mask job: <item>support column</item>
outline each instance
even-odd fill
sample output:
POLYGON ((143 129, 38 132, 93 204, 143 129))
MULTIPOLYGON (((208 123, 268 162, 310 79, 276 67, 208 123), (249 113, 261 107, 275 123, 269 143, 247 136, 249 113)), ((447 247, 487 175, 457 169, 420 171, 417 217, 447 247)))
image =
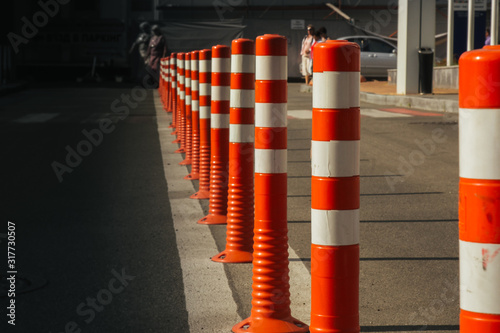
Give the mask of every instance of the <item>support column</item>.
POLYGON ((398 19, 398 46, 397 69, 397 94, 415 94, 419 92, 419 72, 418 49, 425 47, 435 50, 435 17, 436 9, 435 0, 399 0, 398 19))
POLYGON ((498 30, 499 10, 499 0, 492 0, 491 3, 491 25, 490 30, 491 40, 491 44, 489 45, 497 45, 498 43, 498 30))

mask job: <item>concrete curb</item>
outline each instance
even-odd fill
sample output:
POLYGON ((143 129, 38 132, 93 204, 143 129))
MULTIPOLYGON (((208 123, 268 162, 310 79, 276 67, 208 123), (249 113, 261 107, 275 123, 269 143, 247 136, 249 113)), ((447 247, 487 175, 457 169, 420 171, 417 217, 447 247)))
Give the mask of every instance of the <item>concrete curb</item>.
MULTIPOLYGON (((408 108, 413 108, 427 111, 431 111, 453 113, 458 113, 458 99, 448 98, 439 98, 438 95, 412 95, 408 96, 398 95, 386 95, 364 92, 360 92, 360 101, 363 102, 380 105, 389 105, 408 108)), ((312 93, 312 87, 301 83, 299 90, 302 93, 312 93)))
POLYGON ((433 111, 453 113, 458 113, 458 101, 451 99, 443 99, 432 97, 433 98, 422 96, 407 96, 385 95, 373 94, 375 93, 360 92, 360 101, 374 104, 385 105, 392 105, 401 107, 412 108, 429 111, 433 111))

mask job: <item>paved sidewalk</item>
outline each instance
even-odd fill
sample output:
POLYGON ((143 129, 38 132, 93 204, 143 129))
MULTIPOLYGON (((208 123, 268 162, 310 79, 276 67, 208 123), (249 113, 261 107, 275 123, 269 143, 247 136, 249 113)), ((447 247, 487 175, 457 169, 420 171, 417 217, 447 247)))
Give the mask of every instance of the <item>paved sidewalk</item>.
MULTIPOLYGON (((369 81, 361 83, 360 92, 360 98, 361 102, 383 105, 392 105, 400 107, 420 109, 422 110, 443 112, 454 113, 458 113, 458 90, 454 89, 433 89, 433 94, 422 94, 399 95, 396 92, 396 85, 390 84, 386 81, 369 81)), ((312 92, 312 87, 303 84, 301 88, 301 92, 312 92)))

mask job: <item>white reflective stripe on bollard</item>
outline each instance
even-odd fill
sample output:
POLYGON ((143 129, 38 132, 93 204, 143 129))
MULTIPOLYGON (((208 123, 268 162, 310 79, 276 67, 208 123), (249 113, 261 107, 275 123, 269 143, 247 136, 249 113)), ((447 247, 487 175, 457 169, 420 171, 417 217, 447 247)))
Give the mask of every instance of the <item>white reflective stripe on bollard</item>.
POLYGON ((256 56, 256 67, 255 80, 287 80, 287 56, 256 56))
POLYGON ((199 110, 200 119, 211 119, 211 107, 209 106, 201 106, 200 105, 199 110))
POLYGON ((314 141, 313 139, 311 149, 311 154, 312 176, 323 177, 350 177, 359 175, 359 167, 360 141, 314 141))
POLYGON ((212 101, 229 101, 230 99, 230 86, 216 86, 212 85, 211 90, 212 101))
POLYGON ((215 128, 220 129, 229 128, 229 118, 230 118, 229 114, 216 114, 212 113, 210 118, 211 120, 211 128, 215 128))
POLYGON ((325 210, 311 209, 311 234, 312 244, 330 246, 343 246, 359 244, 359 209, 353 210, 325 210))
POLYGON ((287 127, 287 103, 255 103, 255 127, 287 127))
POLYGON ((460 308, 471 312, 500 315, 500 244, 490 244, 470 242, 459 240, 460 258, 460 290, 462 291, 460 297, 460 308))
POLYGON ((211 94, 211 84, 209 83, 200 83, 199 86, 199 92, 200 96, 210 96, 211 94))
POLYGON ((194 112, 199 111, 199 100, 192 100, 191 103, 192 107, 192 111, 194 112))
POLYGON ((255 149, 255 173, 265 173, 270 174, 283 173, 287 173, 287 149, 255 149))
POLYGON ((233 108, 254 108, 255 104, 255 92, 254 90, 246 89, 231 89, 230 94, 230 107, 233 108))
POLYGON ((459 142, 459 155, 460 177, 465 178, 495 180, 500 180, 500 145, 500 109, 465 109, 461 108, 459 111, 459 131, 461 139, 459 142))
POLYGON ((198 91, 199 89, 199 80, 191 80, 191 85, 192 91, 198 91))
POLYGON ((211 72, 211 60, 199 60, 199 72, 207 73, 211 72))
POLYGON ((231 124, 229 125, 230 133, 229 142, 236 143, 254 143, 255 129, 253 124, 231 124))
POLYGON ((254 73, 255 71, 255 55, 235 54, 231 56, 231 72, 234 73, 254 73))
POLYGON ((230 73, 231 69, 230 60, 230 58, 214 58, 216 57, 212 58, 212 69, 211 67, 212 72, 217 73, 230 73))
POLYGON ((360 106, 360 100, 359 96, 360 92, 360 72, 315 72, 314 75, 313 96, 313 108, 326 109, 345 109, 360 106))

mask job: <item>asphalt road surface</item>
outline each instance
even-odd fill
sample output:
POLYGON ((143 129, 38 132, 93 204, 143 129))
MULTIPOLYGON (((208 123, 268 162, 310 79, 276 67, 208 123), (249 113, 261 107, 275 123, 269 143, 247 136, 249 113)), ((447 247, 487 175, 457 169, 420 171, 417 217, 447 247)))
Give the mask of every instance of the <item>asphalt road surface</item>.
MULTIPOLYGON (((225 248, 225 226, 200 226, 195 222, 207 213, 209 202, 187 199, 198 188, 198 182, 183 180, 190 168, 178 165, 183 156, 172 153, 177 148, 168 128, 171 116, 162 110, 156 92, 125 85, 89 86, 62 85, 32 88, 0 98, 0 142, 2 154, 2 212, 0 220, 0 308, 0 332, 218 332, 230 332, 232 326, 251 314, 251 264, 224 265, 208 260, 225 248), (8 252, 14 252, 16 284, 14 297, 9 296, 9 281, 8 252), (15 299, 15 326, 8 323, 9 303, 15 299), (8 230, 15 232, 15 247, 8 250, 8 230)), ((457 115, 426 112, 376 105, 362 105, 361 134, 361 222, 360 323, 362 332, 458 332, 459 309, 458 266, 458 144, 457 115)), ((288 216, 292 315, 309 324, 310 296, 310 178, 311 94, 299 92, 298 84, 289 84, 288 161, 288 216)))

